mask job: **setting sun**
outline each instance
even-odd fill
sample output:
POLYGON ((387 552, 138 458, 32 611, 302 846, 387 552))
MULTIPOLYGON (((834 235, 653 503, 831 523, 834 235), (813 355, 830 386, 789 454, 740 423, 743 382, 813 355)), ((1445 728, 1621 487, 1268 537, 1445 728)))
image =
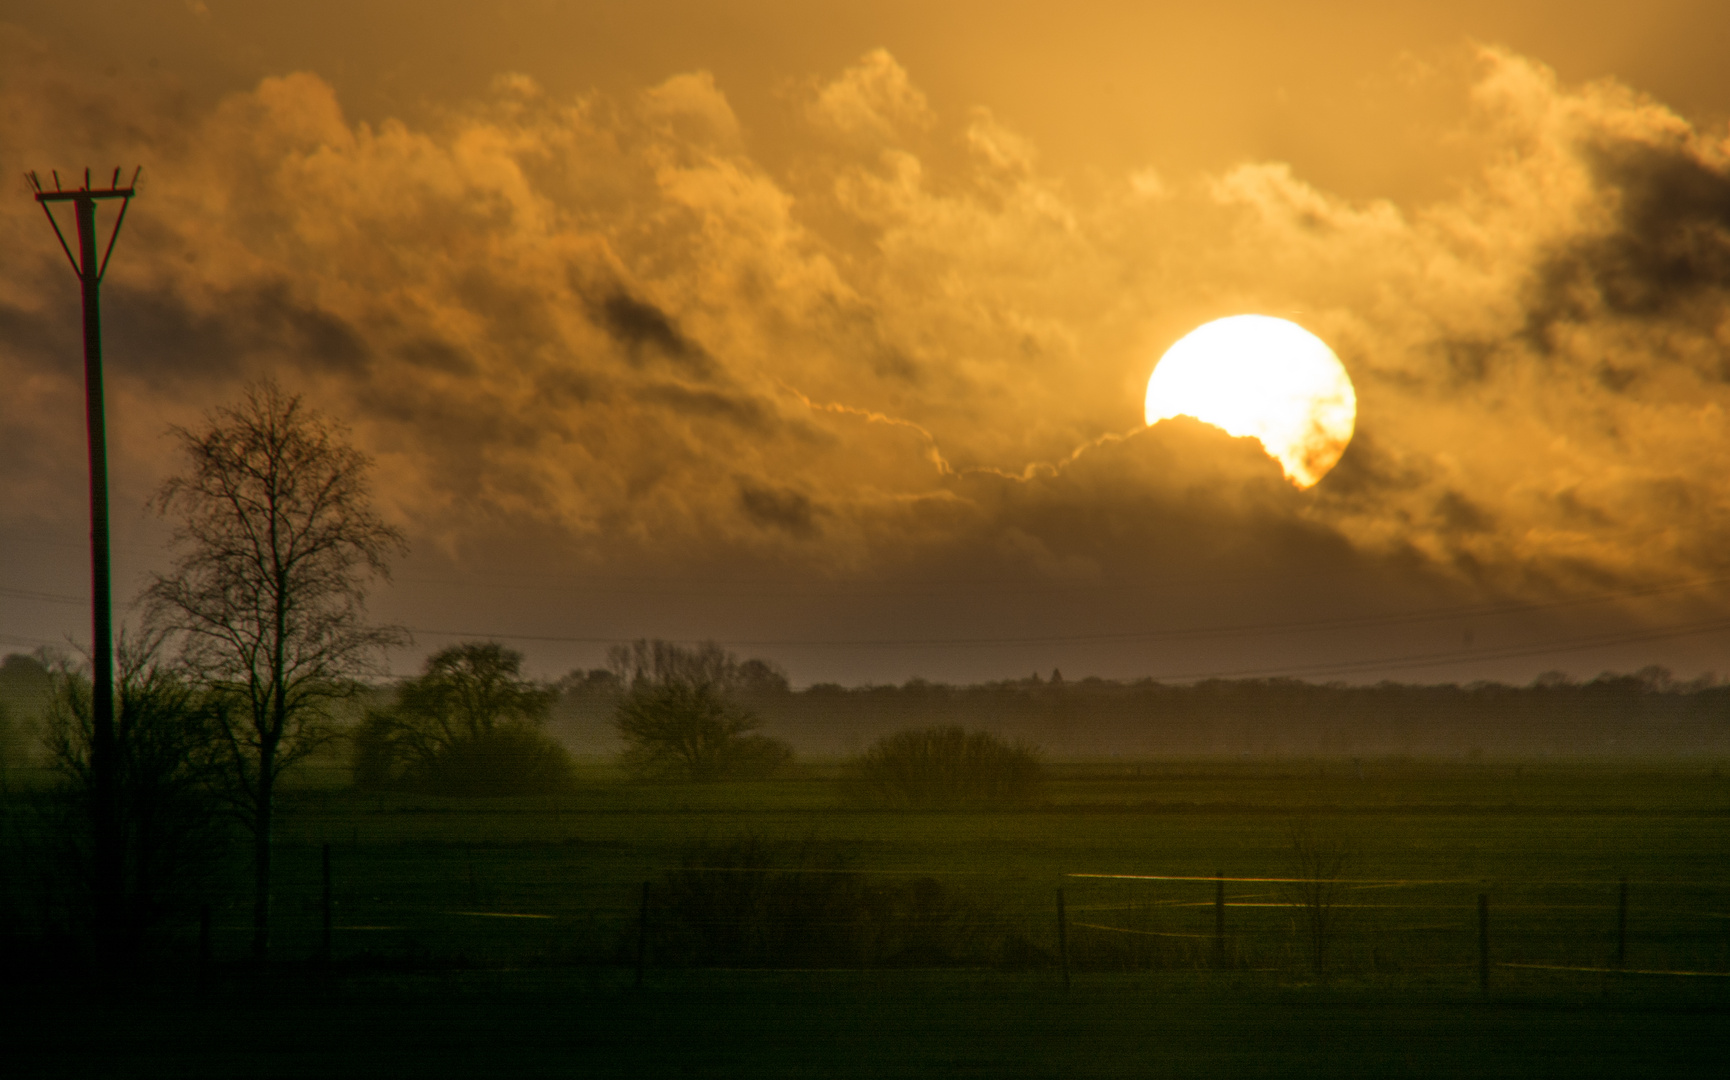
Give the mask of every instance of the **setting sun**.
POLYGON ((1237 437, 1255 437, 1281 465, 1288 479, 1300 488, 1311 487, 1336 464, 1351 438, 1356 418, 1356 396, 1351 380, 1337 357, 1323 341, 1289 320, 1257 315, 1239 315, 1208 322, 1179 340, 1162 356, 1148 383, 1145 414, 1148 425, 1179 415, 1191 416, 1237 437))

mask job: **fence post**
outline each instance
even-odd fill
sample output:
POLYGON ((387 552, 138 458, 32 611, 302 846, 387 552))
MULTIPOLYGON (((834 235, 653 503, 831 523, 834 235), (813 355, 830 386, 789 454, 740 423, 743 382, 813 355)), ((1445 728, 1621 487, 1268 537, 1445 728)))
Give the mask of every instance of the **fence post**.
POLYGON ((1628 880, 1625 876, 1620 879, 1619 886, 1617 937, 1616 966, 1621 967, 1625 965, 1628 909, 1628 880))
POLYGON ((1070 988, 1070 972, 1069 955, 1067 945, 1067 924, 1064 891, 1060 886, 1057 890, 1057 908, 1060 955, 1062 970, 1064 989, 1067 994, 1070 988))
POLYGON ((650 893, 651 887, 649 882, 644 882, 642 889, 636 962, 635 985, 638 990, 643 989, 650 893))
POLYGON ((1489 988, 1490 967, 1489 954, 1489 898, 1487 893, 1479 893, 1478 898, 1479 949, 1479 978, 1481 991, 1487 992, 1489 988))
POLYGON ((207 903, 200 906, 199 919, 197 982, 200 991, 206 987, 212 960, 212 925, 211 906, 207 903))
POLYGON ((1226 952, 1225 941, 1225 883, 1223 870, 1216 870, 1215 919, 1214 950, 1214 964, 1216 968, 1224 968, 1226 952))
POLYGON ((322 929, 320 956, 321 963, 329 964, 332 954, 333 906, 333 889, 331 851, 331 845, 327 842, 322 845, 322 929))

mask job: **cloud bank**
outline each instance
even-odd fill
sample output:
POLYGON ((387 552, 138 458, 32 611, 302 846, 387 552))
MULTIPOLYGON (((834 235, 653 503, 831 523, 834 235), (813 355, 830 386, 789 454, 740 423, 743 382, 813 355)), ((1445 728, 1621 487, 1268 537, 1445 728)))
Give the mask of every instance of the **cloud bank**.
MULTIPOLYGON (((1037 149, 984 111, 939 117, 895 58, 880 50, 804 89, 790 106, 807 132, 806 152, 775 173, 752 158, 749 133, 707 73, 683 74, 630 98, 554 98, 520 75, 425 127, 353 123, 318 75, 285 74, 209 109, 190 106, 168 82, 92 80, 15 31, 0 35, 0 164, 5 170, 143 163, 146 180, 105 284, 113 420, 137 500, 173 466, 162 425, 188 422, 266 372, 345 421, 376 462, 382 507, 424 547, 459 561, 499 536, 535 536, 585 574, 624 566, 775 565, 817 581, 970 573, 1101 586, 1154 565, 1204 594, 1207 582, 1255 580, 1269 596, 1316 575, 1359 581, 1364 596, 1548 596, 1724 573, 1730 473, 1730 142, 1618 83, 1566 87, 1535 60, 1483 50, 1465 124, 1488 147, 1487 164, 1444 199, 1416 206, 1337 198, 1272 161, 1186 179, 1143 169, 1082 192, 1042 171, 1037 149), (1201 321, 1241 311, 1292 317, 1333 345, 1357 384, 1359 433, 1336 470, 1309 492, 1295 492, 1256 445, 1181 420, 1141 429, 1141 392, 1159 352, 1201 321)), ((20 194, 0 205, 0 387, 0 505, 12 522, 78 520, 82 506, 75 288, 39 209, 20 194)))

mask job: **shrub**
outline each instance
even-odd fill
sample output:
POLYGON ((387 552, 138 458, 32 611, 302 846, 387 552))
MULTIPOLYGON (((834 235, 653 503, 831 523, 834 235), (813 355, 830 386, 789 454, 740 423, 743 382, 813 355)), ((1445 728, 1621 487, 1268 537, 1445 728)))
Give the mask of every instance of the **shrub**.
MULTIPOLYGON (((220 788, 221 778, 217 703, 181 670, 159 662, 152 641, 141 646, 121 637, 114 689, 114 811, 121 838, 120 891, 114 941, 94 943, 112 958, 135 959, 167 941, 166 925, 194 909, 221 872, 222 855, 231 837, 220 788)), ((96 809, 93 688, 86 674, 63 664, 53 670, 45 743, 56 783, 33 798, 32 841, 20 864, 34 872, 47 933, 69 940, 83 939, 86 927, 95 926, 100 899, 94 892, 96 809)))
POLYGON ((569 788, 575 777, 568 751, 537 729, 545 723, 554 694, 550 689, 521 678, 522 655, 492 642, 472 642, 448 648, 428 658, 424 674, 400 685, 394 708, 370 711, 351 735, 353 774, 357 788, 405 786, 433 793, 469 796, 548 793, 569 788))
POLYGON ((538 731, 521 726, 504 726, 471 736, 461 736, 441 746, 436 753, 415 763, 404 778, 408 786, 431 793, 461 796, 551 794, 567 790, 574 784, 574 769, 569 753, 555 740, 538 731))
POLYGON ((1037 750, 1022 743, 1010 744, 987 732, 968 732, 958 726, 904 731, 880 739, 853 764, 852 773, 858 789, 870 800, 897 806, 986 805, 1027 804, 1037 796, 1043 777, 1037 750))
POLYGON ((1038 966, 1050 959, 1020 935, 1006 932, 1000 913, 991 912, 930 876, 893 877, 850 872, 844 853, 806 843, 793 858, 778 858, 771 848, 753 836, 718 844, 702 843, 687 849, 680 868, 667 873, 651 889, 649 914, 655 963, 665 965, 752 967, 900 967, 1004 965, 1013 967, 1038 966))
POLYGON ((355 787, 365 790, 378 790, 393 786, 402 780, 404 754, 397 741, 398 720, 392 713, 368 710, 362 721, 349 736, 352 749, 352 774, 355 787))

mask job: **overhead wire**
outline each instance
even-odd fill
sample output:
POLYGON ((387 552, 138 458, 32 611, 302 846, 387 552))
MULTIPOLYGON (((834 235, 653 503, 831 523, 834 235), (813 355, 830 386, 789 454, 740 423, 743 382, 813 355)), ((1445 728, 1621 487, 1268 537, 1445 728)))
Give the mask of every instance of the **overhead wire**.
MULTIPOLYGON (((717 643, 746 647, 805 647, 814 648, 996 646, 1083 643, 1117 640, 1182 640, 1241 635, 1359 628, 1499 616, 1568 608, 1676 593, 1730 582, 1730 578, 1711 578, 1679 582, 1563 600, 1465 606, 1426 611, 1183 628, 1090 633, 1017 636, 823 639, 807 638, 716 638, 717 643)), ((532 635, 408 626, 409 632, 432 636, 580 644, 602 644, 620 641, 620 635, 532 635)))

